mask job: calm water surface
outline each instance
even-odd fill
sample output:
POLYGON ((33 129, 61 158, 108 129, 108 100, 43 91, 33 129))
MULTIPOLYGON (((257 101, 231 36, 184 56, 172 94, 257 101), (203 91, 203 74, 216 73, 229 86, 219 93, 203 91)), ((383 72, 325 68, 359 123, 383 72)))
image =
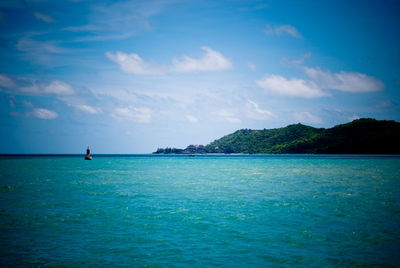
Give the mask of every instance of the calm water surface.
POLYGON ((202 156, 198 157, 168 156, 94 157, 93 161, 84 161, 82 157, 0 157, 0 265, 15 266, 64 265, 68 266, 95 265, 104 266, 117 265, 137 267, 212 267, 216 266, 229 267, 395 267, 400 265, 400 157, 380 156, 309 156, 305 155, 281 156, 202 156))

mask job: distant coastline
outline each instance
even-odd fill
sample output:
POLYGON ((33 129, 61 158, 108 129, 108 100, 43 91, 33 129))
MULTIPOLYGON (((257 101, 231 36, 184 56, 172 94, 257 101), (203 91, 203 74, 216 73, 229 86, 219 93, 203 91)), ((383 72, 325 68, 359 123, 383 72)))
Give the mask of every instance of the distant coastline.
POLYGON ((368 118, 358 119, 346 124, 338 125, 328 129, 320 128, 316 128, 300 124, 289 125, 283 128, 256 130, 246 129, 242 129, 216 140, 206 145, 189 145, 185 149, 175 148, 159 148, 152 154, 265 154, 400 154, 400 123, 395 121, 379 120, 368 118))

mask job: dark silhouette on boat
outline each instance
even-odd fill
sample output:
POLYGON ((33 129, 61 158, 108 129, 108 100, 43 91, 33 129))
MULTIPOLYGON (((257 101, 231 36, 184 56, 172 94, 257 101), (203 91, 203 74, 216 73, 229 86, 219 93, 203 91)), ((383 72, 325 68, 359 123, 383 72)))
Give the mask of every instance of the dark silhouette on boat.
POLYGON ((89 145, 86 150, 86 155, 84 159, 87 160, 92 160, 92 156, 90 154, 90 150, 89 145))

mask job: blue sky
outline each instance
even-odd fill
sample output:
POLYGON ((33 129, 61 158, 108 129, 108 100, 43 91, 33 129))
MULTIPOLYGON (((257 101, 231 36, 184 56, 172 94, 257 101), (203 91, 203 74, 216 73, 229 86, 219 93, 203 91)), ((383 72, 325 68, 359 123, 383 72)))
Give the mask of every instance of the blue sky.
POLYGON ((262 0, 252 1, 174 0, 116 1, 72 0, 68 1, 36 0, 17 1, 3 0, 0 4, 0 153, 82 153, 88 144, 94 153, 150 153, 160 147, 185 147, 190 144, 205 144, 241 128, 275 128, 298 122, 317 127, 329 127, 363 117, 400 121, 400 21, 397 17, 400 12, 400 3, 396 1, 309 1, 262 0))

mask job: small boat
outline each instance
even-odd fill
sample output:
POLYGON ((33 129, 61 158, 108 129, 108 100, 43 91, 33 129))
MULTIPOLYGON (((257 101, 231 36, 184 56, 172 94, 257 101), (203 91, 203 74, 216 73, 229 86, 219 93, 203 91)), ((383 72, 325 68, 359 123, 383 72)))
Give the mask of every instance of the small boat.
POLYGON ((92 156, 90 154, 90 150, 89 145, 86 150, 86 155, 84 159, 87 160, 92 160, 92 156))

